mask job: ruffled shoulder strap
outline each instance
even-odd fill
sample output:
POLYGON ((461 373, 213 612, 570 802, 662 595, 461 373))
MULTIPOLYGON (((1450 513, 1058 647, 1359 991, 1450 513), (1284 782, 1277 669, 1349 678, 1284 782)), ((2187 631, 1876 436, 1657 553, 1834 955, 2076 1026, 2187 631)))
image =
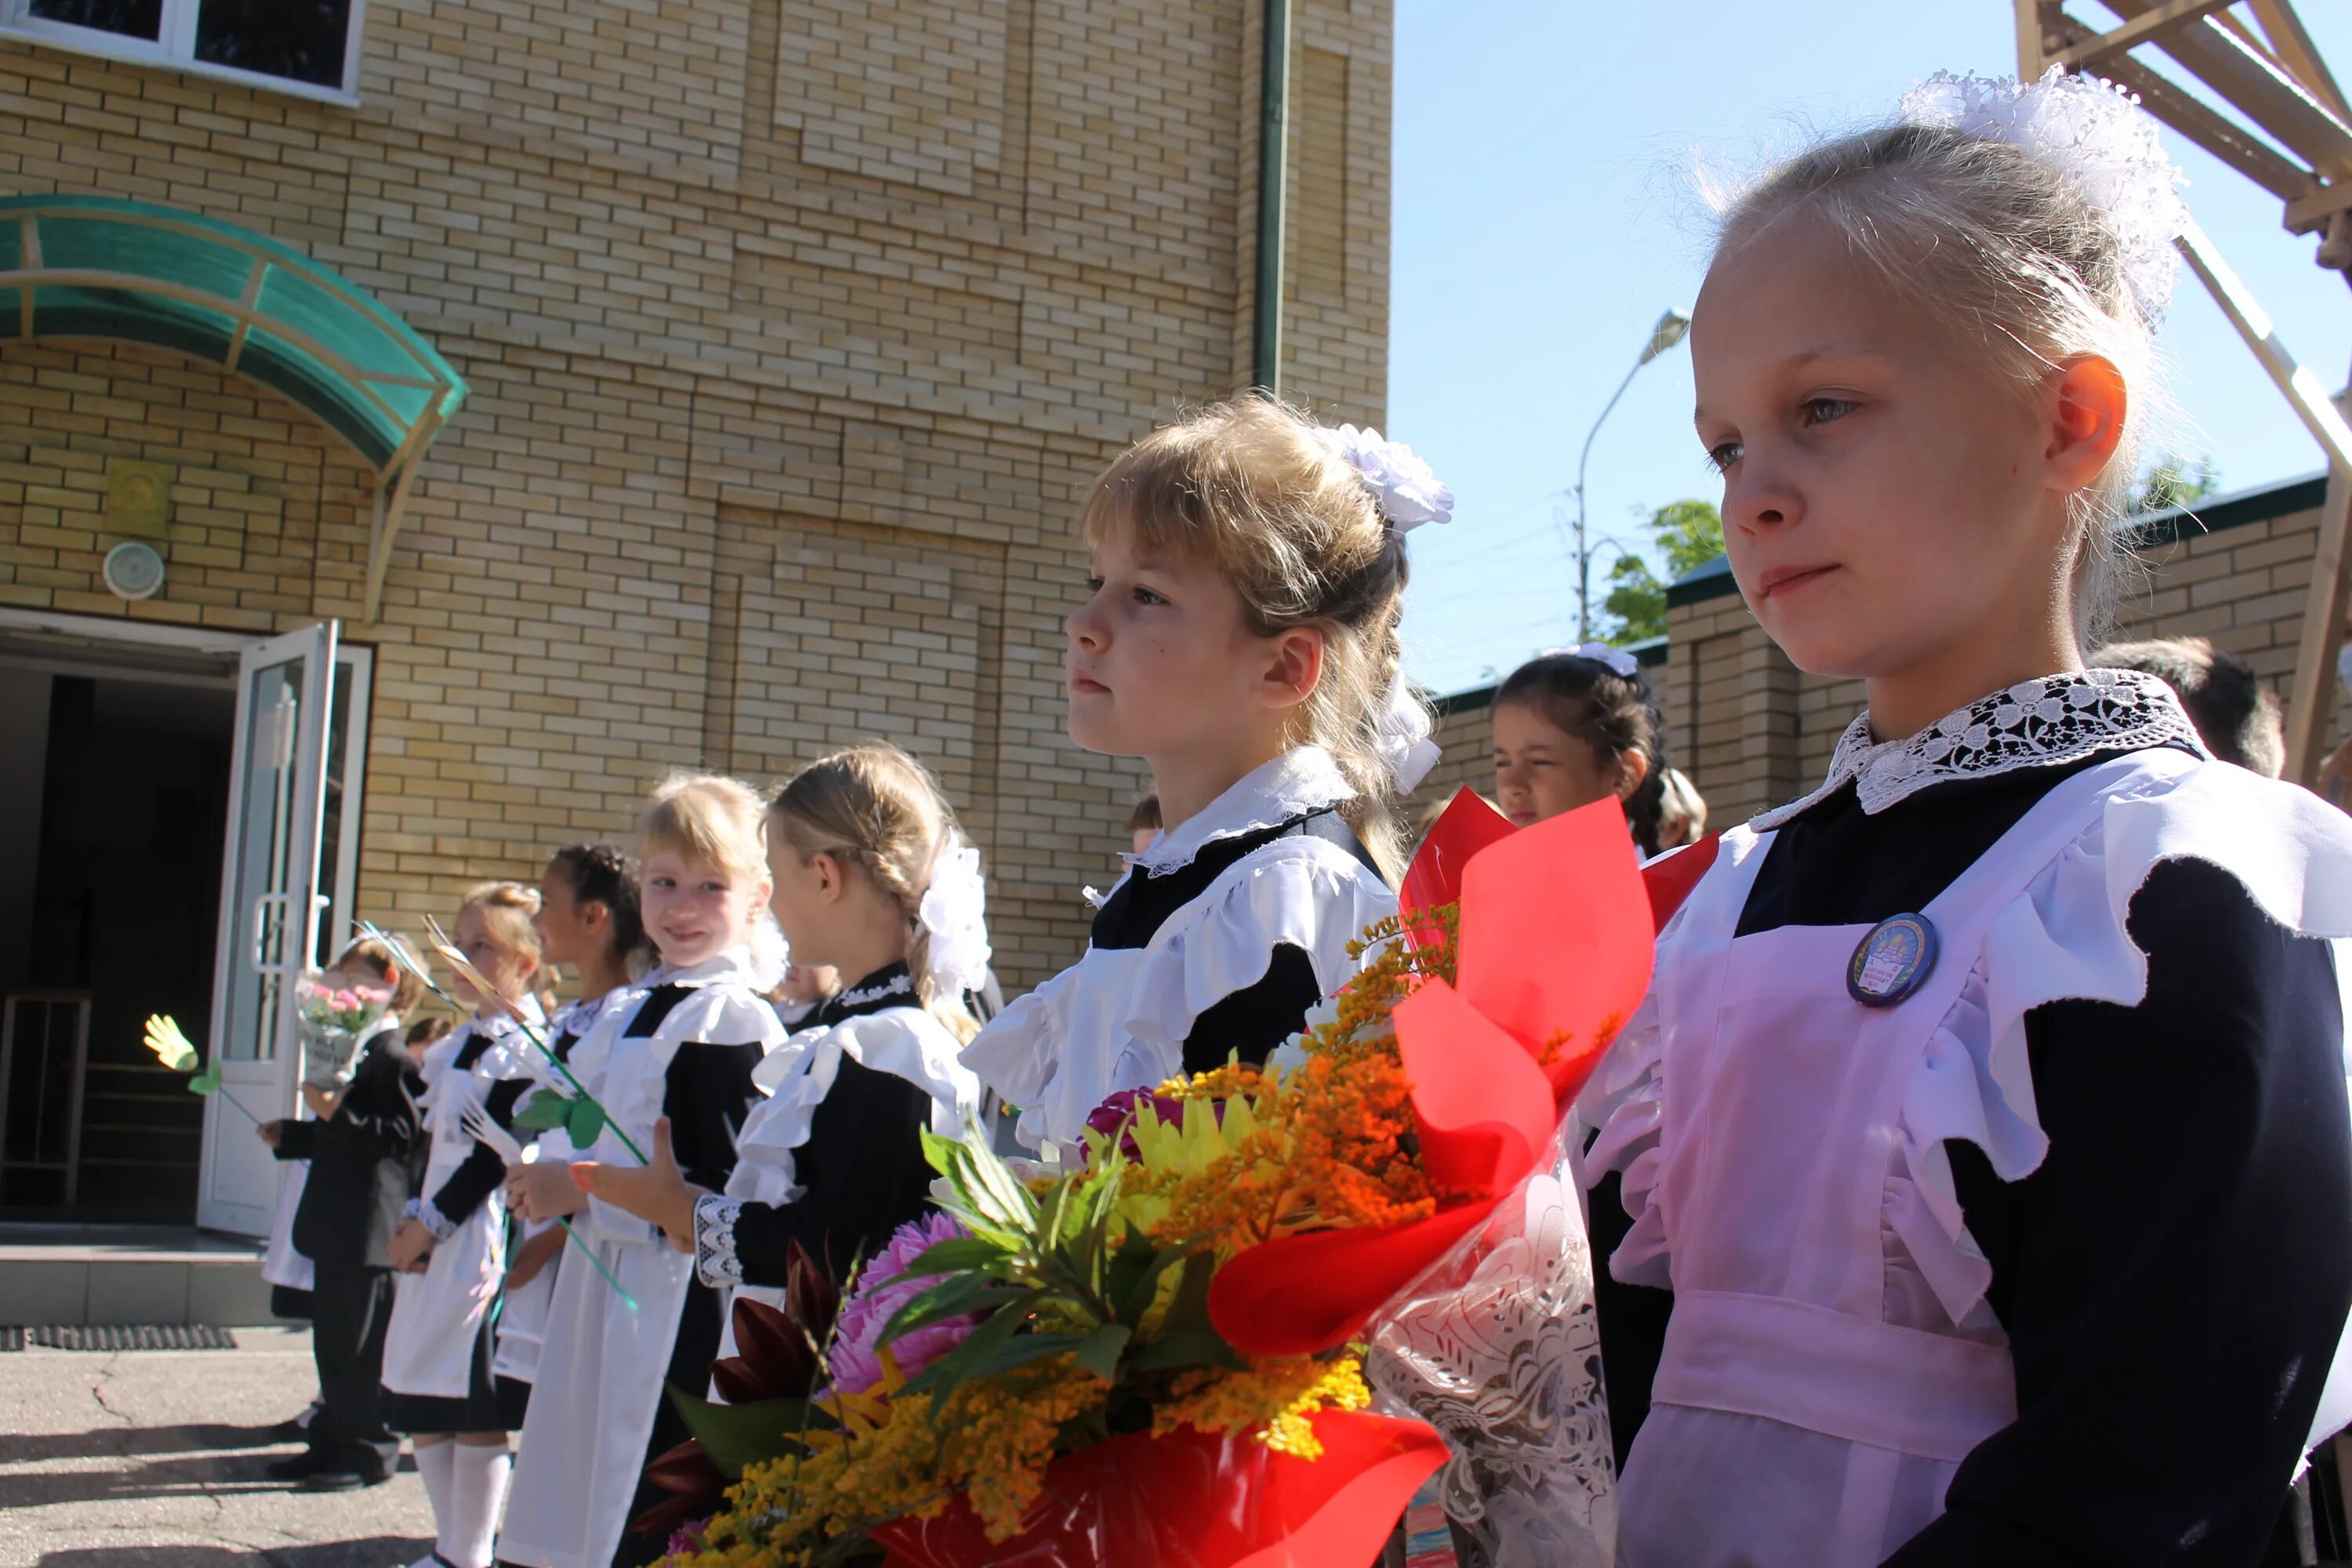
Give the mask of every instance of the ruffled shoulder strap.
POLYGON ((758 1045, 764 1054, 783 1043, 789 1034, 771 1002, 744 984, 724 982, 693 986, 657 1025, 650 1038, 666 1061, 681 1045, 700 1044, 730 1046, 758 1045))
POLYGON ((1219 876, 1200 897, 1168 919, 1151 939, 1124 1023, 1135 1039, 1180 1049, 1199 1016, 1219 1001, 1264 979, 1276 947, 1289 944, 1308 954, 1321 995, 1329 996, 1355 973, 1361 961, 1349 951, 1367 927, 1395 914, 1399 904, 1392 889, 1339 843, 1303 834, 1274 840, 1252 851, 1219 876))
POLYGON ((1956 1139, 1977 1144, 2001 1180, 2016 1182, 2038 1168, 2050 1147, 2035 1101, 2026 1037, 2027 1015, 2052 1003, 2080 1000, 2136 1007, 2147 995, 2147 960, 2127 932, 2132 901, 2158 864, 2182 859, 2204 860, 2237 879, 2269 918, 2299 935, 2338 940, 2352 936, 2352 822, 2309 793, 2226 763, 2167 754, 2138 784, 2112 794, 2083 829, 1987 922, 1964 985, 1934 1030, 1905 1097, 1887 1201, 1887 1220, 1956 1325, 1976 1311, 1991 1279, 1991 1266, 1967 1231, 1945 1142, 1956 1139))
POLYGON ((943 1137, 960 1136, 978 1112, 982 1092, 979 1079, 961 1060, 963 1046, 937 1018, 919 1006, 897 1006, 795 1036, 783 1049, 772 1053, 753 1076, 771 1097, 753 1108, 738 1137, 739 1163, 729 1184, 729 1194, 772 1204, 789 1201, 796 1191, 793 1155, 809 1138, 817 1111, 834 1088, 845 1058, 922 1088, 932 1100, 931 1131, 943 1137))

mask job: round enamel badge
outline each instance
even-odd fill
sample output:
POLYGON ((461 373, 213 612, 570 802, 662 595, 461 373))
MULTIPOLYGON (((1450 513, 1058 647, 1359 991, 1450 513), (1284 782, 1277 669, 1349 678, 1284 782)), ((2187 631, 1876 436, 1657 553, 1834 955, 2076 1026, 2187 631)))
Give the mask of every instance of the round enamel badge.
POLYGON ((1872 929, 1857 946, 1848 966, 1847 985, 1850 994, 1864 1006, 1877 1008, 1893 1007, 1910 996, 1932 972, 1937 956, 1937 937, 1932 922, 1922 914, 1907 913, 1891 917, 1872 929))

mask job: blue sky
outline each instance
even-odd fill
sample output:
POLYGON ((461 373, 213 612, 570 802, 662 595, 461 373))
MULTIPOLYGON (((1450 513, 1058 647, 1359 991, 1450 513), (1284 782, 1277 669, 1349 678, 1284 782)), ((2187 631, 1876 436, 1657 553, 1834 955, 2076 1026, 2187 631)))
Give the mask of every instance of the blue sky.
MULTIPOLYGON (((1689 307, 1702 276, 1708 228, 1694 171, 1744 172, 1811 137, 1883 119, 1904 90, 1935 69, 2013 72, 2012 7, 2004 0, 1835 6, 1818 0, 1685 0, 1670 7, 1562 4, 1558 0, 1397 0, 1390 433, 1426 457, 1458 497, 1454 522, 1417 531, 1404 636, 1413 678, 1440 693, 1475 686, 1542 647, 1575 640, 1573 560, 1555 521, 1586 433, 1665 306, 1689 307)), ((2166 330, 2188 457, 2210 457, 2226 492, 2321 468, 2315 446, 2207 295, 2184 271, 2166 330)), ((2194 216, 2273 314, 2288 346, 2333 389, 2352 367, 2352 289, 2311 261, 2315 240, 2284 234, 2276 198, 2175 138, 2194 216)), ((1643 371, 1604 426, 1591 456, 1587 514, 1593 532, 1636 537, 1634 509, 1719 493, 1691 432, 1687 353, 1679 348, 1643 371)), ((2352 6, 2319 0, 2298 7, 2340 79, 2352 79, 2352 6)), ((2076 13, 2098 26, 2113 19, 2090 0, 2074 0, 2076 13)))

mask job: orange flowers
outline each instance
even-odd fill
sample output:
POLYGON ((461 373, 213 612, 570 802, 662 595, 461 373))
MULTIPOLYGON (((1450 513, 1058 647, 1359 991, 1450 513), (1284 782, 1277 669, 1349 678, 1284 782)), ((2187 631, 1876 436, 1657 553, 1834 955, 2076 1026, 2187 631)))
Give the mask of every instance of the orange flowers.
POLYGON ((1416 931, 1433 938, 1419 947, 1403 940, 1401 917, 1370 928, 1355 953, 1377 952, 1284 1060, 1280 1056, 1266 1070, 1237 1064, 1160 1086, 1159 1094, 1191 1103, 1246 1101, 1254 1126, 1210 1161, 1162 1163, 1147 1140, 1146 1157, 1126 1176, 1125 1190, 1136 1198, 1157 1198, 1149 1227, 1156 1240, 1203 1243, 1223 1257, 1280 1236, 1313 1229, 1387 1226, 1429 1218, 1443 1205, 1484 1194, 1432 1182, 1417 1159, 1411 1091, 1388 1021, 1394 1005, 1431 976, 1452 979, 1455 906, 1411 916, 1416 931))

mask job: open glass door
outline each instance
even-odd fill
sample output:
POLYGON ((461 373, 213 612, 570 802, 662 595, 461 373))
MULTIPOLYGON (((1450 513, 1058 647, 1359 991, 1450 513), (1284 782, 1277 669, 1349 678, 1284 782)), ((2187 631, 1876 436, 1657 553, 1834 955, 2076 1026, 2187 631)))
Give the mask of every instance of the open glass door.
POLYGON ((213 1012, 206 1058, 222 1062, 223 1089, 207 1101, 196 1218, 207 1227, 259 1237, 268 1231, 279 1181, 275 1159, 255 1134, 254 1122, 295 1114, 301 1062, 295 984, 318 951, 320 860, 338 626, 330 622, 261 642, 241 654, 213 1012))

